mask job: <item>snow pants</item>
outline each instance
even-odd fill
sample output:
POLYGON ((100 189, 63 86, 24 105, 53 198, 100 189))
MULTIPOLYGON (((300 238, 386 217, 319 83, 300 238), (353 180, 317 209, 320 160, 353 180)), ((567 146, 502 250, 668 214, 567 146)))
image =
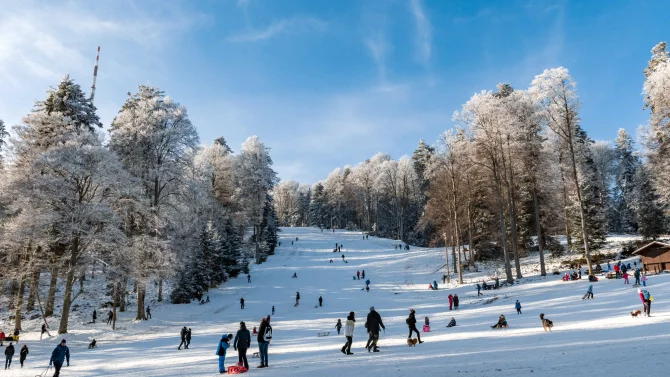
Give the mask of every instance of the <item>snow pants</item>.
POLYGON ((416 325, 411 325, 409 328, 409 333, 408 338, 411 338, 412 332, 416 332, 418 341, 420 341, 420 334, 417 328, 416 329, 416 325))
POLYGON ((267 366, 268 364, 268 353, 269 343, 259 343, 259 353, 261 364, 267 366))
POLYGON ((248 360, 247 362, 247 357, 246 352, 247 354, 247 348, 239 348, 238 346, 238 360, 239 364, 242 364, 245 368, 249 369, 248 360))
POLYGON ((53 377, 58 377, 63 364, 61 363, 54 362, 53 364, 55 371, 53 377))
POLYGON ((647 300, 646 299, 646 303, 645 307, 647 316, 651 315, 650 314, 650 311, 651 301, 647 300))
POLYGON ((22 368, 23 366, 23 365, 26 359, 26 356, 20 356, 20 364, 22 368))
POLYGON ((12 356, 10 356, 6 355, 5 369, 9 368, 11 366, 12 356))
POLYGON ((218 359, 219 367, 219 372, 222 373, 226 371, 224 364, 225 360, 225 356, 219 356, 219 361, 218 359))

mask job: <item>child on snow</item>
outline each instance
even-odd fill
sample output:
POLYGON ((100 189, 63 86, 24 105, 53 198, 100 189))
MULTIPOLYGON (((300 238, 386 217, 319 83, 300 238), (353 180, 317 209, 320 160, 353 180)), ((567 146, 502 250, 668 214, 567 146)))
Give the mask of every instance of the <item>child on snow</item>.
POLYGON ((341 320, 339 319, 338 319, 335 327, 336 327, 338 335, 340 335, 341 330, 342 326, 341 320))
POLYGON ((585 299, 594 298, 593 293, 593 285, 589 285, 588 289, 586 293, 583 297, 582 299, 585 299))
POLYGON ((446 327, 452 327, 456 326, 456 322, 454 317, 452 317, 451 320, 446 327))
POLYGON ((224 364, 226 355, 226 351, 229 347, 229 336, 224 334, 221 339, 218 345, 216 355, 220 356, 219 357, 219 370, 220 374, 226 373, 226 370, 224 364))
POLYGON ((646 274, 642 274, 641 277, 642 284, 645 288, 646 286, 646 280, 647 282, 646 274))
POLYGON ((521 309, 521 305, 519 301, 520 300, 516 300, 515 306, 517 313, 518 314, 522 314, 521 309))
POLYGON ((425 317, 425 322, 423 328, 423 332, 430 332, 430 328, 429 317, 425 317))
POLYGON ((625 284, 629 284, 629 274, 627 272, 623 272, 624 285, 625 284))
POLYGON ((495 325, 491 326, 492 328, 497 329, 507 328, 508 327, 506 319, 504 315, 500 315, 498 322, 495 325))

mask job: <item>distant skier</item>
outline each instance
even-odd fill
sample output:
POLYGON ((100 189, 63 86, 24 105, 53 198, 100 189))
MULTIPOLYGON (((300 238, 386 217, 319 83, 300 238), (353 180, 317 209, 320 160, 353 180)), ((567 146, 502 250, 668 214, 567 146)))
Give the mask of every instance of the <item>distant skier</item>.
POLYGON ((186 350, 188 348, 186 345, 186 339, 187 329, 185 326, 181 329, 180 334, 181 341, 178 347, 178 350, 181 350, 182 345, 185 345, 186 350))
POLYGON ((186 339, 186 343, 185 348, 188 349, 190 345, 192 335, 192 331, 191 328, 188 328, 185 339, 186 339))
POLYGON ((296 292, 296 301, 294 307, 298 307, 300 298, 300 296, 299 292, 296 292))
POLYGON ((244 302, 245 302, 244 298, 241 298, 240 301, 241 309, 244 309, 244 302))
POLYGON ((459 302, 459 298, 457 294, 454 294, 453 298, 454 308, 456 310, 458 310, 459 302))
POLYGON ((449 310, 452 310, 453 306, 453 295, 451 294, 450 293, 448 297, 449 305, 449 310))
POLYGON ((27 345, 24 344, 21 349, 20 352, 20 363, 22 369, 25 361, 29 352, 27 345))
POLYGON ((66 340, 62 339, 61 343, 58 345, 56 347, 52 352, 49 364, 50 367, 53 364, 55 371, 54 377, 58 377, 64 362, 66 362, 66 364, 69 368, 69 364, 70 356, 69 349, 66 345, 66 340))
POLYGON ((379 352, 377 345, 379 339, 380 333, 380 328, 386 330, 382 320, 380 314, 376 311, 374 307, 370 307, 370 311, 367 316, 365 326, 369 335, 368 341, 366 345, 366 349, 370 352, 379 352))
POLYGON ((251 283, 251 279, 250 274, 247 275, 248 281, 248 283, 251 283))
POLYGON ((319 307, 322 307, 322 304, 323 300, 321 296, 320 296, 318 300, 319 304, 319 307))
POLYGON ((97 312, 98 311, 94 310, 92 316, 92 320, 93 320, 92 322, 94 325, 97 318, 97 312))
POLYGON ((520 300, 516 300, 515 307, 518 315, 521 314, 522 314, 521 309, 521 305, 519 301, 520 300))
POLYGON ((251 336, 249 331, 246 327, 244 322, 240 322, 240 328, 237 333, 234 339, 234 349, 238 351, 239 363, 244 365, 245 368, 249 368, 248 362, 246 354, 247 350, 250 346, 251 342, 251 336))
POLYGON ((408 338, 411 338, 412 333, 415 332, 417 335, 417 337, 419 344, 423 343, 420 338, 420 334, 416 326, 417 321, 416 321, 414 309, 410 309, 410 313, 407 319, 406 320, 406 324, 408 325, 409 329, 409 333, 408 338))
POLYGON ((146 318, 147 320, 152 318, 151 313, 151 311, 150 306, 147 306, 146 311, 146 318))
POLYGON ((336 324, 335 327, 337 331, 338 335, 340 335, 341 327, 342 329, 342 324, 340 319, 338 319, 336 324))
POLYGON ((219 342, 216 353, 219 357, 219 370, 220 374, 226 373, 226 369, 224 365, 225 361, 226 353, 226 351, 229 347, 229 340, 228 336, 224 334, 219 342))

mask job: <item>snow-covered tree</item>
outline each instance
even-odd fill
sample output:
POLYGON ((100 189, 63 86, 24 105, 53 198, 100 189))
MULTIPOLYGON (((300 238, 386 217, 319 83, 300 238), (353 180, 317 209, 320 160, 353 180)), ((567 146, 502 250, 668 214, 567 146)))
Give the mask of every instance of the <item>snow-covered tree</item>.
POLYGON ((637 232, 638 226, 635 213, 633 206, 635 191, 636 174, 637 170, 640 166, 640 161, 634 150, 632 137, 623 129, 619 129, 617 138, 615 142, 615 182, 613 195, 614 221, 615 226, 612 230, 618 233, 633 233, 637 232))
POLYGON ((667 222, 664 214, 665 206, 660 204, 660 198, 645 166, 639 166, 636 170, 635 180, 631 205, 634 212, 639 234, 645 238, 654 240, 668 229, 666 227, 667 222))

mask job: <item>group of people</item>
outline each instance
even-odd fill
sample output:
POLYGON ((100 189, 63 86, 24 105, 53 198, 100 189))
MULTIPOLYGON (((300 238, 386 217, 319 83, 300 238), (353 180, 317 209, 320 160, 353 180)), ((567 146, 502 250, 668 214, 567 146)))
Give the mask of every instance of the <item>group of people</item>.
MULTIPOLYGON (((11 341, 6 348, 4 352, 6 358, 5 365, 5 370, 10 369, 11 365, 12 359, 15 353, 15 349, 11 341)), ((19 358, 21 368, 23 368, 25 361, 29 352, 27 345, 24 344, 20 351, 20 360, 19 358)))
POLYGON ((410 248, 408 244, 404 244, 400 243, 401 244, 394 244, 394 249, 396 250, 400 249, 401 250, 410 250, 410 248))
MULTIPOLYGON (((219 372, 222 374, 227 372, 225 366, 225 361, 227 350, 230 346, 231 338, 233 342, 232 346, 238 354, 238 364, 247 370, 249 369, 247 355, 247 351, 251 346, 251 335, 244 322, 240 322, 240 327, 233 339, 232 334, 224 334, 218 344, 216 354, 219 358, 219 372)), ((258 331, 255 334, 259 349, 260 364, 256 368, 268 368, 268 351, 269 345, 272 339, 272 328, 270 324, 271 318, 269 314, 266 318, 261 319, 258 331)))

